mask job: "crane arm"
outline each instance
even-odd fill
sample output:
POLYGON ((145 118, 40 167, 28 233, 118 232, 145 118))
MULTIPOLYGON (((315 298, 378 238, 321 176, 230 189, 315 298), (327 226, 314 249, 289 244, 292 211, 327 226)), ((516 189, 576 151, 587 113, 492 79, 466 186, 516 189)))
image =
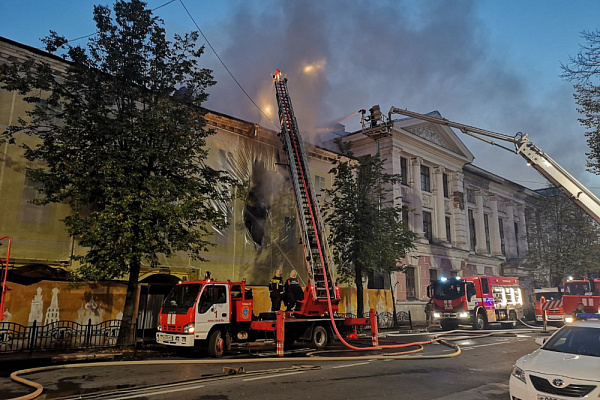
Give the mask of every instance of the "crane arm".
POLYGON ((510 136, 447 120, 447 119, 418 113, 394 107, 391 108, 388 114, 390 125, 392 121, 391 114, 398 114, 458 129, 464 133, 491 144, 496 145, 520 155, 527 160, 528 164, 537 170, 540 174, 566 194, 589 215, 600 224, 600 199, 538 147, 527 139, 526 135, 519 133, 514 136, 510 136), (516 146, 514 151, 480 136, 492 138, 512 143, 516 146))

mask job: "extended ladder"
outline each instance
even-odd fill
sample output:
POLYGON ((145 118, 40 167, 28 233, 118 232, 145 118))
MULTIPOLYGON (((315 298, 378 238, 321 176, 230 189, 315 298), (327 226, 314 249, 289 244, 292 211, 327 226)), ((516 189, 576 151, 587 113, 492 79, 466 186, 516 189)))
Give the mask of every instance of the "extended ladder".
POLYGON ((333 264, 327 242, 324 225, 312 182, 305 150, 299 131, 287 87, 287 78, 282 76, 278 69, 273 76, 279 110, 279 116, 281 127, 281 139, 288 158, 288 163, 292 179, 296 200, 298 216, 302 232, 302 239, 304 251, 306 257, 308 274, 310 279, 305 290, 305 300, 300 313, 306 315, 323 315, 327 309, 327 290, 332 301, 336 304, 340 301, 330 274, 330 270, 333 264))

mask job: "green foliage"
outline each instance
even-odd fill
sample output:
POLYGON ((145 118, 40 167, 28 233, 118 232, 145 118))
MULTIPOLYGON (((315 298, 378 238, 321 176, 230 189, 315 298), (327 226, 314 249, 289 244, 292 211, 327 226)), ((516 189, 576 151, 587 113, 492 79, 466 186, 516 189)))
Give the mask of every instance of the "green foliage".
POLYGON ((578 112, 585 116, 579 119, 582 125, 587 129, 586 136, 590 152, 586 153, 588 157, 588 170, 593 173, 600 174, 600 31, 595 31, 584 31, 581 35, 586 42, 582 47, 576 57, 570 57, 568 64, 561 65, 563 71, 562 77, 570 81, 577 82, 574 86, 575 90, 574 98, 579 106, 578 112))
POLYGON ((29 121, 21 120, 19 126, 10 126, 6 134, 14 143, 19 132, 41 139, 35 146, 23 145, 27 159, 44 163, 46 167, 35 170, 34 179, 41 183, 41 190, 45 197, 40 203, 69 202, 74 212, 64 220, 70 234, 90 250, 80 258, 82 266, 79 272, 86 279, 109 279, 135 273, 135 285, 141 262, 157 265, 157 253, 171 256, 180 250, 199 260, 210 244, 207 237, 211 225, 221 226, 225 220, 213 202, 227 201, 227 178, 206 165, 205 139, 213 132, 206 130, 201 104, 208 96, 206 89, 215 84, 210 70, 199 68, 198 63, 204 47, 196 48, 197 32, 175 37, 172 42, 166 39, 164 26, 140 0, 116 1, 113 14, 107 6, 95 6, 93 17, 98 31, 85 47, 70 45, 67 40, 53 32, 43 40, 49 52, 58 52, 66 60, 64 72, 42 62, 33 60, 0 67, 1 87, 21 92, 34 107, 29 121))
POLYGON ((527 260, 524 265, 540 283, 555 286, 563 283, 568 275, 581 278, 600 276, 600 269, 597 262, 600 257, 600 225, 557 189, 550 188, 545 190, 544 196, 535 209, 529 211, 528 219, 528 242, 529 250, 527 260))
MULTIPOLYGON (((337 141, 341 154, 335 161, 330 173, 334 174, 333 188, 326 191, 331 200, 326 207, 326 222, 330 225, 334 260, 337 265, 337 270, 342 281, 354 282, 359 290, 362 288, 362 279, 370 272, 385 274, 395 271, 402 271, 405 267, 400 261, 413 247, 413 241, 416 236, 402 222, 402 207, 395 204, 392 192, 392 185, 398 181, 400 177, 383 173, 383 161, 379 155, 354 158, 350 144, 337 141)), ((358 295, 360 311, 362 308, 362 296, 358 295)))

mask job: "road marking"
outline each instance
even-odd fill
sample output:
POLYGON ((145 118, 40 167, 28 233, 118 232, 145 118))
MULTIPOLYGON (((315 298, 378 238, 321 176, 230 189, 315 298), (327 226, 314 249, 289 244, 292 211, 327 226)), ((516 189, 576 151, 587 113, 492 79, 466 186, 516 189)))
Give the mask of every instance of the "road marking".
POLYGON ((258 377, 244 379, 243 381, 251 381, 263 379, 276 378, 283 376, 293 375, 298 374, 304 373, 306 371, 296 371, 294 372, 286 373, 282 373, 269 375, 258 377))
MULTIPOLYGON (((359 363, 348 364, 332 367, 332 369, 334 369, 350 367, 362 365, 366 365, 371 363, 369 362, 363 362, 359 363)), ((385 360, 388 361, 390 360, 385 360)))
POLYGON ((182 388, 172 389, 153 392, 145 392, 138 394, 126 396, 119 396, 118 399, 123 399, 121 400, 130 399, 141 397, 145 397, 158 395, 189 390, 198 389, 203 387, 206 385, 193 385, 195 386, 190 386, 182 388))

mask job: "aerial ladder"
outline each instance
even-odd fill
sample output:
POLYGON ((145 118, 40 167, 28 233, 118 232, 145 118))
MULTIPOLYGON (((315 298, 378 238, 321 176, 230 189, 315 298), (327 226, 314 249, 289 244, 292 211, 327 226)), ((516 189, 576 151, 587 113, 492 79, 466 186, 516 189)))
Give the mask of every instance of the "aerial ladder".
POLYGON ((297 314, 309 316, 325 315, 328 311, 328 296, 333 304, 333 310, 336 311, 340 298, 331 277, 331 269, 333 264, 328 246, 324 225, 309 169, 308 160, 303 142, 298 128, 287 86, 287 77, 282 76, 281 71, 277 70, 272 77, 275 85, 281 130, 279 135, 288 159, 288 163, 293 185, 297 208, 297 217, 300 224, 302 240, 309 280, 304 290, 304 299, 301 309, 297 314))
POLYGON ((551 183, 556 186, 595 220, 600 223, 600 199, 563 168, 543 151, 529 140, 526 135, 519 132, 515 136, 511 136, 450 121, 446 119, 418 113, 395 107, 391 107, 388 116, 388 124, 392 124, 391 114, 398 114, 458 129, 468 135, 493 145, 498 146, 520 155, 534 168, 551 183), (513 143, 515 147, 514 151, 482 136, 513 143))

